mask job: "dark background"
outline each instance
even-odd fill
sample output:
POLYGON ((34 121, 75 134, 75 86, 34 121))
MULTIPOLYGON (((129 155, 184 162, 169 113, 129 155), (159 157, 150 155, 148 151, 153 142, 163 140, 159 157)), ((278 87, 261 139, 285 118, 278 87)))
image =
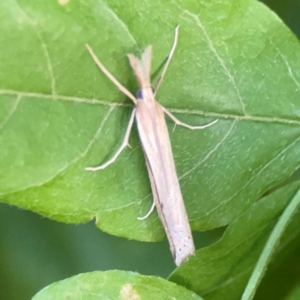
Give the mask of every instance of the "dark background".
MULTIPOLYGON (((142 243, 112 236, 102 232, 96 228, 93 221, 83 225, 68 225, 55 222, 42 217, 36 214, 0 203, 0 299, 10 300, 29 299, 42 288, 56 281, 81 273, 96 270, 108 270, 115 269, 136 271, 142 274, 166 277, 171 273, 174 268, 167 241, 156 243, 142 243)), ((300 0, 267 0, 263 2, 278 14, 295 34, 300 38, 300 0)), ((221 235, 222 229, 205 233, 193 233, 197 249, 215 241, 221 235)))

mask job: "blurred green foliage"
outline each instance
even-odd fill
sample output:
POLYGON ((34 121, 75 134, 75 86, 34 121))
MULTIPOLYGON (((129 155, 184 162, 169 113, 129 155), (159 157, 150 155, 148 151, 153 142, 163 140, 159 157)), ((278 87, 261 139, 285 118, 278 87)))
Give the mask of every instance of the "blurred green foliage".
MULTIPOLYGON (((12 300, 23 299, 29 299, 41 289, 53 282, 67 278, 80 273, 98 270, 111 270, 115 269, 135 271, 145 275, 155 275, 163 277, 167 277, 174 268, 174 264, 167 241, 155 243, 144 243, 111 236, 97 229, 93 221, 83 225, 68 225, 49 220, 31 212, 22 210, 0 203, 0 237, 1 241, 0 254, 0 299, 12 300)), ((217 240, 222 235, 222 229, 211 232, 199 233, 194 234, 196 247, 200 248, 217 240)))

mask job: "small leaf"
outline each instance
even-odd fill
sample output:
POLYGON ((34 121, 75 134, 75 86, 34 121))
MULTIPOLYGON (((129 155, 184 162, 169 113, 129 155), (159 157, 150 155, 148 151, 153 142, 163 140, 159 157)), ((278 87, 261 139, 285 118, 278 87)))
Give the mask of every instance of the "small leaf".
POLYGON ((201 300, 202 298, 180 286, 169 282, 163 279, 149 276, 143 276, 133 272, 117 271, 108 271, 106 272, 96 272, 81 274, 59 282, 57 282, 45 288, 32 298, 32 300, 50 300, 58 299, 79 300, 102 299, 111 300, 115 299, 122 300, 140 300, 144 299, 151 300, 159 300, 168 299, 177 300, 188 299, 201 300))

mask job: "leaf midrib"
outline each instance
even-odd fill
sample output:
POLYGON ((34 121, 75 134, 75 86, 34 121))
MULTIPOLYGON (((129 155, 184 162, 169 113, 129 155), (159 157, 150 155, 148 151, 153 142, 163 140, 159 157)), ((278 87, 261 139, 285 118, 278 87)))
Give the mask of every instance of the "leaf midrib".
MULTIPOLYGON (((291 119, 285 118, 272 117, 262 116, 242 115, 210 112, 200 110, 180 109, 167 107, 169 108, 167 109, 174 113, 190 115, 197 115, 207 117, 212 117, 222 119, 230 119, 240 121, 249 121, 253 122, 285 124, 294 125, 300 126, 300 120, 291 119)), ((124 103, 116 102, 111 102, 103 100, 86 98, 71 96, 56 95, 18 91, 14 90, 0 89, 0 95, 14 95, 20 97, 37 98, 55 100, 68 101, 72 102, 92 104, 97 105, 112 106, 116 106, 129 107, 133 105, 124 103)))

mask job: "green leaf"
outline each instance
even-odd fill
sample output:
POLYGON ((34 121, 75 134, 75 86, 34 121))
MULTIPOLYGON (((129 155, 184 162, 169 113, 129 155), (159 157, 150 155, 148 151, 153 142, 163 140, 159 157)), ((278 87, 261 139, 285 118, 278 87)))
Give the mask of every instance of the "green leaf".
POLYGON ((160 278, 148 276, 143 276, 133 272, 117 271, 108 271, 106 272, 96 272, 81 274, 65 280, 57 282, 45 288, 31 299, 34 300, 66 299, 71 300, 105 299, 110 300, 116 299, 125 300, 136 300, 145 299, 149 300, 172 299, 190 299, 201 300, 202 298, 184 288, 160 278))
MULTIPOLYGON (((105 65, 132 93, 138 88, 126 57, 127 52, 140 52, 149 44, 153 45, 153 71, 158 70, 170 50, 175 25, 180 24, 179 43, 165 79, 157 95, 158 100, 181 120, 191 124, 202 124, 218 118, 218 123, 206 130, 192 131, 178 127, 170 134, 177 169, 191 225, 194 230, 206 230, 228 224, 248 208, 267 190, 290 175, 298 165, 300 136, 299 105, 299 71, 300 55, 298 41, 280 20, 261 3, 254 1, 179 1, 175 2, 147 1, 48 1, 9 0, 0 4, 1 45, 0 50, 0 186, 1 201, 31 210, 58 221, 73 223, 85 222, 95 218, 99 228, 112 234, 139 240, 156 241, 164 237, 163 229, 156 213, 143 222, 136 219, 145 214, 151 206, 152 199, 148 176, 136 129, 131 133, 130 143, 132 147, 125 150, 113 165, 104 170, 93 173, 84 170, 85 166, 96 165, 108 159, 120 145, 133 105, 96 67, 84 46, 88 42, 105 65)), ((168 120, 170 130, 174 125, 168 120)))
MULTIPOLYGON (((198 250, 195 256, 190 258, 188 262, 176 269, 174 273, 171 275, 170 280, 179 284, 183 285, 196 292, 207 300, 227 299, 229 296, 231 300, 240 299, 256 263, 264 247, 267 247, 266 242, 271 232, 284 209, 299 190, 300 182, 298 181, 280 189, 268 196, 255 203, 228 226, 222 239, 212 246, 198 250)), ((293 233, 289 230, 288 234, 285 233, 280 246, 281 250, 289 244, 293 233)), ((299 225, 299 215, 294 217, 294 222, 299 225)))

